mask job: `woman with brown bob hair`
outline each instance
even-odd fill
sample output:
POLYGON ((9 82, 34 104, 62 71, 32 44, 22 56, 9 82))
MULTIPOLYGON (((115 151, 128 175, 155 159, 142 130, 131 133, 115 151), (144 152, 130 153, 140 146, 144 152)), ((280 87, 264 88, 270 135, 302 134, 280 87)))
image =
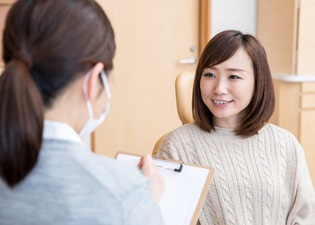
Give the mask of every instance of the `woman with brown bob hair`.
POLYGON ((192 109, 195 122, 181 126, 168 134, 159 150, 158 155, 162 157, 215 168, 215 174, 199 219, 201 225, 220 224, 314 224, 315 212, 315 195, 305 158, 303 149, 296 139, 289 131, 268 123, 275 106, 274 88, 265 50, 255 37, 235 30, 226 30, 213 37, 206 46, 201 55, 196 71, 193 89, 192 109))
POLYGON ((256 134, 268 121, 272 115, 275 107, 274 87, 273 86, 271 74, 266 55, 263 46, 254 38, 250 35, 243 35, 239 32, 235 31, 226 31, 214 37, 205 48, 201 56, 197 67, 193 90, 193 116, 196 123, 200 128, 206 131, 210 131, 215 129, 213 122, 213 115, 212 113, 203 102, 201 95, 201 91, 199 86, 201 78, 205 69, 219 64, 227 60, 241 47, 245 50, 252 60, 254 72, 254 78, 255 82, 254 87, 254 92, 250 103, 244 110, 244 112, 241 118, 239 118, 238 125, 235 129, 236 134, 245 138, 256 134))

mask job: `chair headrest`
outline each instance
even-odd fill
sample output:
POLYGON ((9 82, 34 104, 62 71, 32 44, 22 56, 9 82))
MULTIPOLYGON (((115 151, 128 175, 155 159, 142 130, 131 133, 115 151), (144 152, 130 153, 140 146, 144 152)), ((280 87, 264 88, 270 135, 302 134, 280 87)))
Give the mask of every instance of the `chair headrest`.
POLYGON ((183 124, 190 123, 194 121, 193 119, 192 112, 192 95, 194 79, 195 75, 195 71, 191 71, 187 72, 184 72, 178 75, 175 82, 176 98, 176 100, 178 115, 183 124))

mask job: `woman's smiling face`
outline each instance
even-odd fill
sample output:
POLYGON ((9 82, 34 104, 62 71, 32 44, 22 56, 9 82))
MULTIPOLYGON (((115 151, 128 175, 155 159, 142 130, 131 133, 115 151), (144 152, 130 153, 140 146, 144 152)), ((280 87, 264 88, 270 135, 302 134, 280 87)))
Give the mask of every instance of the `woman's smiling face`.
POLYGON ((220 64, 204 69, 200 82, 201 98, 213 115, 213 121, 215 126, 229 128, 234 128, 237 126, 237 122, 240 117, 241 113, 249 104, 252 98, 254 90, 254 84, 255 80, 252 60, 243 48, 240 47, 233 56, 220 64))

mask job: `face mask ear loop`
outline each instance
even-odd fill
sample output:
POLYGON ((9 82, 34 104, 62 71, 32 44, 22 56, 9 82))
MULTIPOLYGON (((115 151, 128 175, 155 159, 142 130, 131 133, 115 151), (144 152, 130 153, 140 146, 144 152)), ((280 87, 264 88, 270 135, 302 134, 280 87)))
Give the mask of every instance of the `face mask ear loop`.
POLYGON ((83 88, 83 93, 86 101, 85 101, 87 106, 89 117, 89 119, 93 119, 93 109, 90 101, 88 97, 87 91, 87 87, 88 79, 90 76, 91 71, 88 71, 88 72, 85 77, 84 79, 83 88))
POLYGON ((108 99, 103 113, 101 114, 100 118, 96 119, 93 118, 93 111, 91 103, 89 100, 87 92, 88 80, 88 79, 90 75, 90 71, 89 71, 84 79, 83 84, 83 88, 84 98, 85 98, 88 111, 90 117, 79 133, 80 136, 85 136, 89 134, 95 130, 105 119, 109 111, 110 107, 109 103, 109 99, 111 96, 110 90, 105 72, 101 72, 101 80, 103 84, 108 99))

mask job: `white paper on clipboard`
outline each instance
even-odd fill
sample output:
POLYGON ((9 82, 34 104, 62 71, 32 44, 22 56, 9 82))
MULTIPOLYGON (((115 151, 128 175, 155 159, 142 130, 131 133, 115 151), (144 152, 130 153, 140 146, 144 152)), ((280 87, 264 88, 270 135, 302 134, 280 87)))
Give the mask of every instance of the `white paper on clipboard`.
MULTIPOLYGON (((187 164, 177 161, 153 158, 154 161, 159 168, 165 180, 165 190, 159 203, 161 210, 162 216, 166 225, 172 225, 176 224, 181 225, 189 225, 196 224, 210 185, 214 172, 213 168, 206 167, 197 165, 187 164)), ((116 156, 117 160, 131 166, 137 166, 140 160, 141 156, 119 152, 116 156)))

